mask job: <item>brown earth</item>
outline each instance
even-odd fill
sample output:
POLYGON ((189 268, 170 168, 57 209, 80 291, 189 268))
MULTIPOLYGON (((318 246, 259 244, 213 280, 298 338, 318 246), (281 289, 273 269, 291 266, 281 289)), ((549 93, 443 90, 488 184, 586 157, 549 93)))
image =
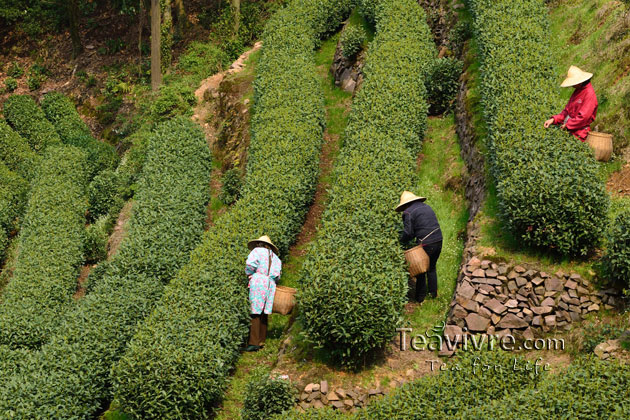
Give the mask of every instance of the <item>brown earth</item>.
POLYGON ((252 49, 245 52, 232 64, 228 70, 215 74, 203 80, 195 93, 197 101, 192 118, 203 130, 209 147, 214 157, 220 164, 220 168, 213 168, 211 173, 210 190, 211 200, 208 205, 206 213, 206 229, 214 225, 214 221, 228 209, 224 206, 217 210, 213 209, 213 204, 217 199, 222 187, 221 178, 225 170, 235 167, 239 167, 243 173, 245 166, 247 149, 249 145, 250 135, 250 101, 243 97, 252 92, 252 84, 254 79, 253 64, 246 66, 250 55, 261 48, 262 42, 257 42, 252 49))
POLYGON ((330 184, 323 180, 331 174, 333 163, 333 156, 339 148, 339 135, 331 135, 326 132, 324 135, 324 142, 320 159, 319 169, 320 171, 319 179, 313 201, 307 213, 302 229, 298 235, 295 242, 289 249, 289 255, 296 257, 305 255, 307 251, 307 246, 314 238, 321 220, 325 207, 328 196, 328 190, 330 184))
POLYGON ((627 162, 620 171, 613 173, 609 178, 607 182, 607 187, 608 191, 615 195, 626 196, 630 196, 630 162, 627 162))
POLYGON ((110 259, 116 254, 122 241, 126 237, 129 221, 131 217, 133 204, 133 200, 128 200, 125 204, 120 212, 115 226, 109 238, 107 246, 108 251, 107 258, 110 259))

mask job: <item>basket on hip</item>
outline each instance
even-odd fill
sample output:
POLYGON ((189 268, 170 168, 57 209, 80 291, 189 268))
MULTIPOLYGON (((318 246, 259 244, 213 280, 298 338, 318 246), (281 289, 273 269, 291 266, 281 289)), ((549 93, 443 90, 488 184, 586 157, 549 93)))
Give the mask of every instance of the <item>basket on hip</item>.
POLYGON ((430 259, 428 255, 421 244, 404 252, 405 258, 409 266, 408 269, 410 276, 414 277, 420 274, 426 273, 429 269, 430 263, 430 259))
POLYGON ((594 131, 590 131, 588 135, 586 141, 593 151, 595 155, 596 160, 606 162, 610 160, 613 150, 613 136, 609 134, 602 133, 594 131))
POLYGON ((274 313, 285 315, 291 313, 294 307, 296 302, 295 297, 297 290, 293 288, 285 286, 276 286, 272 311, 274 313))

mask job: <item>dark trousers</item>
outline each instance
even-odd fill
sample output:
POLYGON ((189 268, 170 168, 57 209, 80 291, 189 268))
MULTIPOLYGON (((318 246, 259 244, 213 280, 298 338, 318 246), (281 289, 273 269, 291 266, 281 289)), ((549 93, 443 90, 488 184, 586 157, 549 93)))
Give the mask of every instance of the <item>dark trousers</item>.
POLYGON ((249 340, 249 345, 262 346, 265 341, 267 333, 268 319, 268 314, 258 314, 256 315, 252 314, 249 340))
POLYGON ((428 287, 428 293, 433 297, 437 297, 437 289, 438 287, 436 265, 442 249, 442 241, 424 245, 425 251, 429 257, 430 263, 428 272, 421 274, 416 277, 416 301, 421 302, 424 300, 427 294, 427 285, 428 287))

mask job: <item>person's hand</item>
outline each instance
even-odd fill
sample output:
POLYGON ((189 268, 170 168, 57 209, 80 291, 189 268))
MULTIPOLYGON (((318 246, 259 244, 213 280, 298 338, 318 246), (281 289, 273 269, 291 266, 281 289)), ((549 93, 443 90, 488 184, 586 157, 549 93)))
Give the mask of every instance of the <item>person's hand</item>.
POLYGON ((548 128, 553 124, 554 120, 552 119, 548 119, 544 124, 544 128, 548 128))
POLYGON ((564 123, 563 125, 562 123, 561 129, 566 130, 566 123, 564 123))

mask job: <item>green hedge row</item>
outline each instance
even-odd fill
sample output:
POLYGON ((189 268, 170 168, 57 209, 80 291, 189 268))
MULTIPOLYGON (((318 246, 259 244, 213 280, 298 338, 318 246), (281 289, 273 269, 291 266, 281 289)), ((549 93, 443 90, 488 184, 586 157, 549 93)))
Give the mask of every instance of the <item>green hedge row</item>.
POLYGON ((131 342, 127 353, 113 369, 115 388, 114 406, 138 418, 207 418, 211 416, 211 407, 221 399, 233 367, 248 331, 249 320, 247 280, 244 274, 244 262, 248 254, 247 241, 263 234, 269 235, 284 254, 299 231, 316 186, 324 123, 324 103, 319 80, 316 74, 313 51, 320 36, 336 28, 349 12, 350 1, 328 0, 294 0, 267 23, 263 38, 263 47, 255 82, 254 108, 251 127, 252 138, 248 153, 247 175, 241 197, 227 214, 220 218, 193 254, 191 261, 168 286, 162 300, 131 342))
POLYGON ((15 172, 25 179, 29 180, 33 179, 35 169, 38 165, 40 157, 34 152, 24 138, 15 132, 4 120, 0 120, 0 159, 10 170, 15 172))
POLYGON ((309 339, 346 365, 355 366, 363 363, 365 356, 391 339, 401 318, 407 290, 407 276, 398 237, 401 216, 393 210, 401 192, 413 181, 416 159, 426 127, 427 105, 425 99, 424 70, 433 57, 435 49, 423 9, 413 0, 383 0, 378 2, 363 2, 364 11, 376 21, 376 37, 369 47, 364 70, 364 82, 355 99, 338 165, 334 172, 334 181, 330 194, 330 203, 324 213, 322 226, 305 262, 301 290, 298 295, 301 322, 309 339))
POLYGON ((76 110, 74 105, 69 98, 62 94, 57 92, 52 92, 45 95, 41 103, 42 110, 48 119, 54 126, 61 139, 65 144, 69 144, 80 148, 86 151, 88 158, 89 171, 88 176, 90 180, 97 174, 106 169, 114 169, 118 162, 118 156, 113 146, 97 140, 93 137, 89 128, 80 117, 76 110))
POLYGON ((149 314, 162 293, 164 285, 189 258, 190 252, 200 239, 203 230, 210 177, 211 156, 202 132, 191 120, 182 117, 160 124, 150 139, 149 151, 137 192, 128 234, 113 260, 104 264, 105 270, 90 286, 91 292, 81 299, 76 308, 65 315, 58 331, 40 351, 33 354, 17 374, 5 380, 4 386, 0 387, 0 418, 77 419, 91 419, 103 410, 103 404, 111 395, 109 374, 111 367, 122 355, 140 320, 149 314))
POLYGON ((486 401, 482 404, 474 403, 460 414, 461 419, 494 419, 498 420, 543 418, 564 419, 582 419, 586 420, 611 419, 620 420, 630 418, 630 366, 613 361, 604 362, 592 355, 586 358, 574 360, 570 366, 558 375, 549 375, 536 387, 528 387, 521 392, 513 392, 509 394, 500 394, 503 398, 486 401))
POLYGON ((19 254, 15 264, 13 275, 4 292, 0 315, 0 343, 14 347, 36 348, 45 343, 58 325, 62 314, 69 308, 77 285, 78 269, 83 261, 83 240, 87 202, 85 191, 85 154, 74 146, 51 146, 45 151, 37 176, 32 183, 19 238, 19 254))
MULTIPOLYGON (((300 413, 295 410, 274 418, 280 420, 403 420, 420 418, 441 419, 487 419, 498 420, 543 418, 566 419, 627 419, 630 414, 630 367, 616 362, 604 362, 592 356, 574 360, 571 365, 559 374, 546 374, 539 366, 537 376, 533 370, 525 370, 526 361, 517 356, 497 351, 478 353, 467 353, 446 363, 449 370, 425 377, 406 385, 354 414, 343 414, 330 410, 310 410, 300 413)), ((530 361, 529 368, 534 369, 534 361, 530 361)))
MULTIPOLYGON (((378 400, 371 402, 367 407, 352 414, 343 414, 330 410, 310 410, 300 413, 295 410, 288 414, 284 414, 275 420, 326 420, 341 419, 364 420, 381 420, 436 419, 434 420, 461 418, 461 413, 471 407, 487 404, 496 399, 515 394, 525 388, 535 387, 546 374, 539 368, 539 376, 523 369, 525 361, 520 357, 498 350, 481 352, 463 352, 456 358, 446 362, 447 370, 432 374, 407 384, 378 400), (514 366, 520 367, 515 371, 514 366)), ((437 362, 434 369, 439 369, 441 362, 437 362)), ((527 417, 516 417, 511 418, 536 418, 539 416, 527 417)), ((489 417, 479 415, 478 419, 489 417)))
POLYGON ((16 226, 17 219, 22 213, 26 199, 26 194, 28 190, 28 182, 18 175, 7 168, 7 166, 0 162, 0 266, 4 259, 6 248, 9 242, 9 237, 12 231, 16 226))
POLYGON ((607 237, 608 246, 603 259, 604 266, 609 279, 620 282, 625 288, 630 288, 630 210, 626 210, 618 215, 610 227, 607 237))
POLYGON ((558 81, 553 73, 554 57, 550 47, 546 5, 542 0, 468 0, 474 16, 474 30, 481 63, 481 93, 484 117, 488 127, 488 143, 490 166, 496 182, 499 208, 506 224, 515 235, 526 244, 553 249, 562 254, 583 254, 597 245, 606 227, 606 217, 609 200, 603 183, 598 174, 598 165, 588 147, 572 136, 557 129, 546 130, 541 126, 544 120, 562 108, 563 104, 558 102, 558 81))
POLYGON ((29 96, 25 95, 12 95, 5 101, 3 111, 4 117, 14 130, 26 139, 32 149, 40 154, 43 150, 50 145, 61 143, 61 140, 54 127, 46 118, 43 112, 33 99, 29 96))

